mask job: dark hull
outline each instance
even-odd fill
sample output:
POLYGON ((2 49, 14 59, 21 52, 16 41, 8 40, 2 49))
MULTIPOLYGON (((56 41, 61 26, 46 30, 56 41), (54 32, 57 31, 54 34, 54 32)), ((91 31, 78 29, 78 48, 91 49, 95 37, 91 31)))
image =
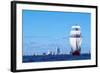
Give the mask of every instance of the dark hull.
POLYGON ((80 51, 78 50, 74 51, 72 53, 73 56, 79 56, 80 55, 80 51))

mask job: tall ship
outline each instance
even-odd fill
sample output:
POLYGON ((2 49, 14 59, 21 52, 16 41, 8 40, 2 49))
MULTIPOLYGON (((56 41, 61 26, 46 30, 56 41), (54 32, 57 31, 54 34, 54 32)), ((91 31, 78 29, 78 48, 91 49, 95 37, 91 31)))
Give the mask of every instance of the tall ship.
POLYGON ((82 37, 81 33, 80 26, 76 25, 77 26, 72 26, 70 33, 70 37, 69 37, 71 48, 71 49, 70 53, 74 56, 79 56, 81 51, 81 49, 82 37))

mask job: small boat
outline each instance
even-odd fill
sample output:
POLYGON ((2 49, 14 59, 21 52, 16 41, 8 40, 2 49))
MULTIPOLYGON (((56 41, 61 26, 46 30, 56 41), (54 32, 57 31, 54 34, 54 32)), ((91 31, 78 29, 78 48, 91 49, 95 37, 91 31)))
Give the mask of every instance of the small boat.
POLYGON ((76 25, 77 26, 72 26, 70 33, 69 41, 70 40, 71 49, 70 53, 74 56, 79 56, 81 51, 81 49, 82 37, 80 29, 80 26, 76 25))

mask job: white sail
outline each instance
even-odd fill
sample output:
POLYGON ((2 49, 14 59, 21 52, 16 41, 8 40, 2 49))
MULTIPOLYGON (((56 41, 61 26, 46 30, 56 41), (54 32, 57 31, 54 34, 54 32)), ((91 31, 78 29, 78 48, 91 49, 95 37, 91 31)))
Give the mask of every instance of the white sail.
POLYGON ((76 38, 70 38, 70 42, 71 48, 74 52, 76 49, 76 45, 75 41, 76 43, 76 38))
POLYGON ((74 31, 73 29, 70 33, 70 37, 72 35, 76 35, 77 34, 81 35, 81 32, 79 31, 74 31))
POLYGON ((73 28, 77 28, 80 29, 80 26, 72 26, 72 30, 73 28))

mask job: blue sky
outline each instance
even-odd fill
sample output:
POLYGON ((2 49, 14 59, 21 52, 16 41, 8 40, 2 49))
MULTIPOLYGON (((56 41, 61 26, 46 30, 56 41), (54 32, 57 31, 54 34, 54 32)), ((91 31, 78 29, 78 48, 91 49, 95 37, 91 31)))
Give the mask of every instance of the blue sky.
POLYGON ((91 14, 89 13, 84 13, 80 12, 82 13, 76 12, 63 12, 47 11, 30 10, 23 10, 22 15, 22 24, 23 30, 22 28, 23 36, 23 55, 33 55, 34 53, 37 54, 42 54, 43 52, 47 52, 49 50, 55 52, 56 52, 56 48, 59 47, 61 51, 61 53, 67 53, 67 54, 69 53, 71 49, 70 50, 69 35, 70 31, 72 26, 73 26, 77 24, 81 27, 82 37, 82 47, 81 51, 82 53, 86 53, 90 51, 91 45, 90 46, 91 39, 90 34, 91 36, 91 30, 90 26, 91 18, 91 14))

